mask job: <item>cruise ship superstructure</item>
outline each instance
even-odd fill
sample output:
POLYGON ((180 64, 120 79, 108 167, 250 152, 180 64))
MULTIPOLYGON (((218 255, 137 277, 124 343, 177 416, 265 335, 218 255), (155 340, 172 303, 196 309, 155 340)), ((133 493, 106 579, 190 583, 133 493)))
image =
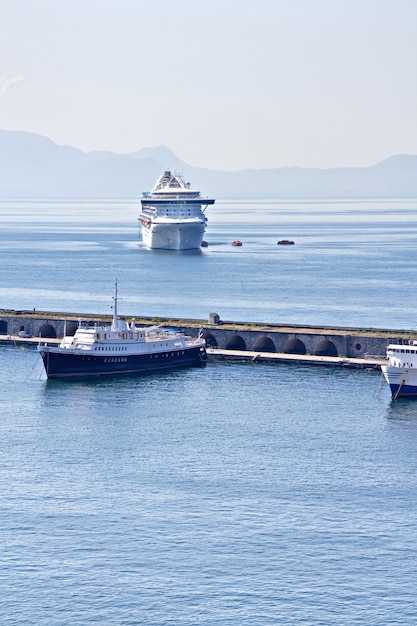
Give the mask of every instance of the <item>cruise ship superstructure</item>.
POLYGON ((215 199, 202 197, 199 191, 191 188, 190 183, 186 182, 180 174, 166 170, 158 179, 152 190, 141 195, 141 212, 139 216, 139 220, 143 242, 146 247, 153 249, 182 250, 196 249, 201 247, 207 222, 205 211, 208 205, 214 204, 215 199))

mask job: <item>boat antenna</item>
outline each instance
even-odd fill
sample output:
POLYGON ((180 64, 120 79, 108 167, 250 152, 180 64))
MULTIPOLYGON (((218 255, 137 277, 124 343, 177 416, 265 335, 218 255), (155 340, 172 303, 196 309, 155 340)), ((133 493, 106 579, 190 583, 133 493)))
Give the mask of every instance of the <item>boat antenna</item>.
POLYGON ((117 285, 117 279, 116 279, 114 287, 114 294, 113 298, 114 302, 113 309, 113 315, 112 330, 116 331, 117 329, 118 331, 118 322, 117 301, 118 294, 117 285))

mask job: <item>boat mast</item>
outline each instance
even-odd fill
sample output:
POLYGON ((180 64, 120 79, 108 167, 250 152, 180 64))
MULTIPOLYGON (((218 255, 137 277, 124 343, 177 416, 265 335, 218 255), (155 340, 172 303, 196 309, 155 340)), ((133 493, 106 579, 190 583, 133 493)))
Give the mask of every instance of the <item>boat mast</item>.
POLYGON ((117 287, 117 280, 116 278, 114 289, 114 294, 113 298, 114 302, 113 309, 113 319, 111 328, 114 332, 118 330, 118 321, 117 302, 117 298, 118 294, 117 287))

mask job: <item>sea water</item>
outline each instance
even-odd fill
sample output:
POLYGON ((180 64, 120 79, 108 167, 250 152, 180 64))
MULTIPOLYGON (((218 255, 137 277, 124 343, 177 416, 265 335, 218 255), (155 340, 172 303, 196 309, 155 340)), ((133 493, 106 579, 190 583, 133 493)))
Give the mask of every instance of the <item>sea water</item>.
MULTIPOLYGON (((46 380, 36 348, 5 345, 0 346, 0 543, 0 623, 10 625, 237 625, 408 625, 415 624, 417 567, 417 402, 393 401, 378 372, 276 364, 209 362, 207 367, 136 378, 70 383, 46 380)), ((0 208, 1 306, 109 313, 114 278, 119 279, 120 313, 204 319, 214 309, 223 319, 401 328, 416 328, 414 288, 416 233, 415 203, 220 203, 211 210, 206 238, 210 246, 197 254, 147 252, 137 238, 135 205, 110 203, 3 203, 0 208), (275 242, 282 238, 293 238, 295 245, 284 249, 275 242), (242 248, 231 248, 232 239, 242 239, 242 248)))
POLYGON ((209 246, 197 252, 147 251, 138 238, 138 204, 125 202, 96 202, 0 203, 0 301, 4 308, 81 312, 110 313, 114 280, 118 280, 122 314, 161 317, 179 317, 207 320, 210 313, 215 312, 224 320, 409 329, 417 326, 417 294, 414 286, 417 273, 417 201, 392 200, 368 202, 315 202, 219 201, 207 210, 209 222, 205 237, 209 246), (295 246, 276 245, 279 239, 294 239, 295 246), (242 247, 232 247, 234 239, 242 240, 242 247))

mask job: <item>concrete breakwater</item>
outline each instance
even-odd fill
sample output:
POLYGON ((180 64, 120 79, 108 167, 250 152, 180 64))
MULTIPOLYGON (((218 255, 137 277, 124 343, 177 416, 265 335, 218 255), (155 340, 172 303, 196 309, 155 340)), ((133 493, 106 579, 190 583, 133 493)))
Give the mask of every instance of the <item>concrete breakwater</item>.
MULTIPOLYGON (((160 318, 145 318, 137 316, 120 316, 128 321, 134 318, 137 326, 159 323, 175 327, 196 338, 201 331, 209 348, 228 351, 263 353, 280 353, 292 355, 312 355, 322 357, 337 357, 357 359, 385 358, 386 346, 390 343, 406 343, 417 338, 417 334, 407 330, 371 329, 268 324, 221 321, 216 314, 210 314, 209 321, 160 318)), ((68 335, 74 334, 80 320, 90 325, 111 323, 111 316, 97 316, 90 314, 58 313, 35 311, 0 310, 0 336, 16 336, 21 332, 44 340, 62 338, 65 328, 68 335)))

